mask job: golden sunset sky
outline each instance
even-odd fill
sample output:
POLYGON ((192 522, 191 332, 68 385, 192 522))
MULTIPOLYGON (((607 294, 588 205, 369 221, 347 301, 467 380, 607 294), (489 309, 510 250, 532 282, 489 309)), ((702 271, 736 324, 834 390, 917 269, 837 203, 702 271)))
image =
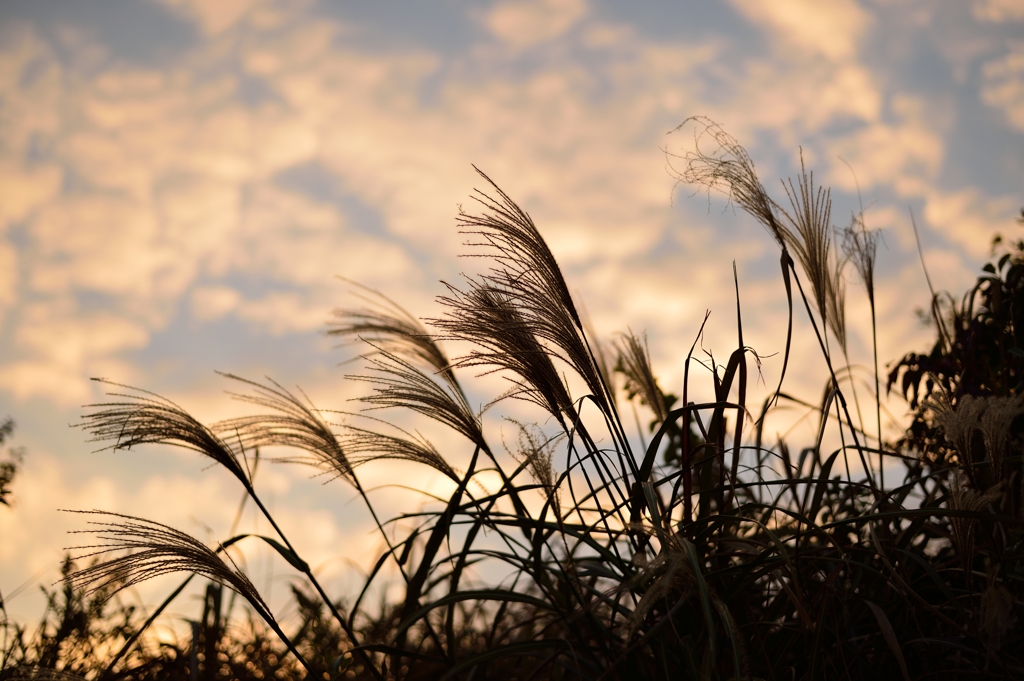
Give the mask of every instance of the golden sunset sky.
MULTIPOLYGON (((503 0, 496 2, 336 2, 304 0, 8 0, 0 4, 0 413, 19 422, 14 443, 28 450, 12 510, 0 508, 0 587, 16 620, 39 613, 36 583, 49 584, 80 520, 55 510, 98 508, 151 517, 215 542, 229 530, 242 490, 192 453, 155 448, 129 453, 98 452, 77 427, 83 405, 106 399, 94 376, 158 392, 210 422, 238 412, 215 369, 303 388, 318 407, 351 411, 361 387, 345 379, 354 352, 323 335, 332 308, 360 303, 339 275, 381 290, 421 317, 437 316, 442 284, 483 266, 466 254, 453 218, 481 183, 472 166, 479 166, 532 215, 601 336, 646 329, 654 364, 667 390, 679 392, 684 358, 708 309, 712 312, 703 346, 725 359, 735 346, 734 260, 738 271, 745 341, 764 356, 764 385, 778 380, 786 307, 775 243, 753 220, 716 197, 676 183, 664 153, 692 149, 692 133, 671 131, 691 115, 709 116, 747 147, 768 190, 783 198, 780 180, 799 171, 799 149, 818 181, 833 188, 833 222, 842 227, 863 198, 867 227, 884 230, 877 277, 881 360, 926 347, 931 333, 913 314, 930 303, 908 216, 913 210, 935 286, 960 294, 975 280, 995 233, 1017 236, 1015 220, 1024 201, 1024 3, 1019 0, 802 0, 626 3, 594 0, 503 0)), ((307 479, 308 471, 267 465, 257 481, 302 546, 343 594, 375 545, 347 486, 307 479)), ((816 401, 825 382, 813 335, 800 317, 788 389, 816 401)), ((847 302, 853 363, 871 365, 871 340, 862 285, 850 270, 847 302)), ((372 484, 435 485, 422 471, 384 466, 366 473, 372 484)), ((285 570, 254 550, 252 568, 267 585, 287 578, 285 570)), ((474 398, 486 404, 501 382, 483 380, 474 398)), ((287 602, 286 589, 275 585, 275 607, 287 602)))

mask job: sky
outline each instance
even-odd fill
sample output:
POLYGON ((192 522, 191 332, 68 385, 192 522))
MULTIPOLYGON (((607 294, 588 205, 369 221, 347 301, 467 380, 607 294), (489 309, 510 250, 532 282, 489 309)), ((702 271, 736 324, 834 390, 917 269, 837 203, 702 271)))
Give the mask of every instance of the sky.
MULTIPOLYGON (((355 353, 324 334, 332 309, 360 304, 350 280, 382 291, 421 317, 437 317, 443 285, 481 265, 466 254, 454 217, 482 184, 475 164, 531 214, 562 266, 570 288, 604 338, 623 330, 646 331, 654 366, 666 390, 678 391, 686 352, 710 309, 703 347, 726 358, 736 344, 735 262, 746 342, 763 355, 764 386, 778 379, 786 310, 776 245, 748 215, 674 177, 670 157, 693 147, 692 126, 676 130, 690 116, 708 116, 746 146, 768 191, 782 199, 781 179, 800 171, 800 153, 818 182, 832 187, 833 221, 842 227, 862 204, 868 228, 884 230, 876 280, 882 363, 928 347, 930 332, 914 314, 930 302, 909 217, 916 217, 925 261, 937 287, 959 295, 974 281, 997 233, 1013 237, 1024 195, 1024 3, 1019 0, 806 0, 620 3, 598 0, 528 0, 353 3, 306 0, 8 0, 0 5, 0 413, 18 421, 15 443, 28 451, 11 510, 0 508, 0 590, 16 620, 39 616, 38 584, 49 584, 82 519, 56 510, 97 508, 150 517, 216 542, 229 532, 242 494, 230 476, 190 453, 154 447, 130 453, 102 451, 77 426, 85 405, 107 399, 93 376, 158 392, 209 422, 240 412, 218 370, 301 387, 320 408, 350 410, 362 387, 345 378, 355 353)), ((338 594, 350 592, 376 544, 350 489, 295 468, 266 465, 256 481, 280 519, 338 594)), ((385 485, 444 489, 424 472, 384 464, 363 473, 386 509, 407 510, 422 498, 385 485)), ((799 320, 788 387, 814 401, 824 387, 823 367, 805 321, 799 320)), ((851 362, 871 365, 871 337, 863 286, 847 271, 851 362)), ((288 571, 255 548, 246 556, 275 607, 285 607, 288 571)), ((502 383, 468 376, 474 400, 489 402, 502 383)), ((160 600, 156 587, 132 597, 160 600)), ((906 408, 890 401, 894 424, 906 408)), ((261 529, 250 513, 243 528, 261 529)))

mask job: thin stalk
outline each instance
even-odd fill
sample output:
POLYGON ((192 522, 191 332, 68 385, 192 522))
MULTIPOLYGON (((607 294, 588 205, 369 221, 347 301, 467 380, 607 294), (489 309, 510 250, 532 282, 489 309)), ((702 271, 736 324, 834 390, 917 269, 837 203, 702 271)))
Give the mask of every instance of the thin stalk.
POLYGON ((111 660, 104 671, 100 676, 101 679, 112 674, 114 667, 129 650, 139 638, 160 615, 164 610, 184 589, 195 576, 193 572, 159 605, 151 615, 143 624, 125 643, 118 652, 111 660))
MULTIPOLYGON (((631 471, 635 477, 638 472, 634 456, 629 445, 616 404, 615 396, 610 386, 607 385, 602 372, 598 371, 598 378, 605 393, 607 403, 611 412, 610 417, 613 434, 627 455, 627 460, 630 465, 631 471)), ((586 335, 581 329, 580 333, 592 362, 598 367, 597 360, 586 335)))
POLYGON ((952 340, 937 307, 939 300, 931 280, 929 274, 924 256, 918 229, 913 211, 908 208, 910 216, 916 244, 925 278, 932 297, 932 308, 940 338, 947 352, 951 351, 952 347, 952 340))
MULTIPOLYGON (((725 507, 729 508, 734 501, 737 478, 744 418, 747 374, 746 356, 744 347, 741 308, 738 280, 738 275, 735 261, 733 261, 733 268, 736 299, 738 340, 738 348, 740 353, 739 368, 739 380, 737 402, 740 406, 736 414, 737 423, 734 436, 733 451, 733 457, 731 469, 731 483, 725 507)), ((728 395, 724 395, 724 399, 728 400, 728 395)))
POLYGON ((876 413, 878 437, 879 485, 882 490, 885 490, 883 451, 881 417, 881 404, 878 356, 876 315, 875 302, 873 292, 870 292, 869 298, 871 318, 874 366, 874 373, 876 393, 876 413))
POLYGON ((877 498, 879 491, 868 466, 864 453, 851 418, 845 398, 841 390, 829 357, 826 344, 823 339, 812 314, 808 299, 804 292, 798 275, 795 269, 795 264, 790 259, 790 266, 799 291, 820 346, 824 354, 827 366, 834 385, 836 389, 836 393, 843 411, 846 416, 854 441, 854 445, 858 452, 868 480, 877 498))
POLYGON ((267 619, 268 624, 285 644, 299 662, 306 670, 311 675, 316 674, 309 664, 299 652, 290 639, 283 631, 272 617, 267 619))
POLYGON ((697 335, 687 355, 684 365, 684 372, 682 396, 684 411, 682 442, 682 455, 681 466, 684 473, 684 522, 689 526, 693 521, 692 494, 692 486, 693 468, 691 459, 693 455, 689 452, 690 414, 688 396, 690 362, 696 345, 701 337, 707 321, 711 312, 707 310, 697 335))
MULTIPOLYGON (((302 562, 306 567, 302 571, 309 580, 353 644, 359 646, 358 640, 353 630, 329 597, 313 574, 307 563, 302 562)), ((250 488, 250 494, 263 514, 290 551, 301 560, 298 553, 278 525, 257 494, 254 489, 250 488)), ((355 653, 360 660, 371 672, 378 681, 384 681, 384 678, 364 650, 356 648, 355 653)), ((276 625, 272 625, 280 637, 287 642, 286 638, 276 625)))
POLYGON ((855 381, 853 376, 851 363, 849 359, 847 348, 844 346, 842 349, 847 368, 846 373, 850 384, 854 399, 856 413, 857 413, 861 431, 866 433, 866 427, 859 402, 859 397, 855 381))

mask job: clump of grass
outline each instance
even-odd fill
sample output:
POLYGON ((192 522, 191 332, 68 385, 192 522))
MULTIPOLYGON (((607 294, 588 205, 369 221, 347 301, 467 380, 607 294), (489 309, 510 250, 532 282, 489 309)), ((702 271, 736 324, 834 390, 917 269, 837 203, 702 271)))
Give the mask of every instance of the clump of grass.
MULTIPOLYGON (((129 392, 86 413, 84 427, 117 450, 155 442, 193 448, 229 470, 277 533, 264 538, 296 572, 296 598, 305 613, 299 633, 289 638, 241 572, 199 541, 158 523, 115 515, 102 522, 101 562, 67 573, 67 584, 101 592, 172 570, 198 573, 243 596, 311 678, 791 679, 1014 677, 1024 674, 1021 596, 1024 592, 1019 401, 982 390, 962 398, 953 371, 940 378, 950 397, 921 416, 937 433, 921 451, 883 446, 867 447, 863 421, 852 419, 839 375, 849 375, 841 267, 850 258, 864 282, 873 308, 876 237, 854 219, 839 257, 829 194, 806 169, 784 185, 785 205, 768 195, 744 147, 710 120, 697 118, 683 125, 695 135, 689 152, 673 155, 681 181, 723 193, 767 229, 778 245, 789 307, 782 379, 755 419, 747 403, 749 363, 760 361, 737 328, 737 345, 724 366, 709 364, 713 400, 693 403, 689 352, 681 399, 661 391, 643 337, 627 331, 618 341, 617 388, 601 344, 584 325, 560 270, 531 217, 485 175, 472 210, 457 217, 470 249, 489 265, 439 296, 447 311, 426 326, 384 295, 361 288, 362 308, 337 311, 331 333, 348 342, 364 342, 364 369, 348 379, 365 384, 364 411, 337 425, 307 399, 273 383, 227 377, 249 390, 235 397, 258 408, 257 414, 206 426, 173 403, 143 392, 129 392), (280 459, 310 465, 350 485, 372 513, 386 545, 355 599, 331 598, 260 500, 249 464, 253 451, 270 447, 294 450, 280 459), (781 389, 793 334, 794 299, 802 301, 829 369, 817 440, 794 452, 784 441, 767 448, 762 437, 766 414, 781 400, 800 403, 781 389), (386 459, 441 472, 456 488, 439 507, 407 515, 404 529, 379 518, 359 472, 386 459), (503 376, 509 388, 486 406, 498 411, 507 399, 524 400, 542 412, 543 427, 512 420, 518 440, 498 450, 461 382, 466 370, 503 376), (396 410, 446 426, 457 438, 441 448, 388 422, 396 410), (374 611, 363 603, 391 566, 405 594, 374 611), (647 434, 627 427, 618 410, 631 401, 653 418, 647 434), (879 474, 883 457, 905 463, 905 478, 885 487, 879 474), (470 344, 467 353, 451 358, 441 345, 449 340, 470 344), (842 361, 830 351, 829 335, 842 349, 842 361)), ((104 675, 131 677, 135 657, 109 663, 104 675)), ((876 350, 876 416, 880 411, 876 350)))

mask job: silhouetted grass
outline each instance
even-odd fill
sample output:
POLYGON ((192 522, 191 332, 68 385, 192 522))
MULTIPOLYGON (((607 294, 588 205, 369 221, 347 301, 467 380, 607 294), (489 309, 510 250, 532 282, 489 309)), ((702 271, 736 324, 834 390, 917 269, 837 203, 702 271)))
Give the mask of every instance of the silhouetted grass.
POLYGON ((960 393, 955 372, 927 385, 918 418, 932 429, 930 439, 885 446, 881 434, 876 352, 875 425, 850 413, 843 266, 848 257, 865 283, 873 311, 876 238, 856 215, 837 253, 828 191, 815 186, 810 171, 785 184, 785 206, 765 191, 744 148, 710 120, 693 118, 680 128, 695 140, 684 153, 670 156, 681 181, 720 192, 766 227, 778 244, 789 309, 783 375, 789 360, 794 314, 807 313, 827 367, 817 440, 798 449, 762 441, 764 420, 780 401, 803 405, 779 386, 759 409, 748 403, 750 361, 759 361, 737 325, 737 346, 724 365, 710 364, 714 400, 695 404, 689 352, 681 399, 661 391, 642 337, 627 331, 615 347, 623 388, 616 389, 602 345, 586 330, 559 267, 529 215, 485 176, 474 211, 460 213, 459 224, 487 268, 445 288, 445 315, 424 325, 388 298, 364 289, 364 308, 338 311, 331 334, 366 345, 365 369, 349 379, 369 385, 365 418, 335 425, 306 398, 279 386, 227 376, 248 391, 237 396, 260 413, 207 426, 167 400, 134 390, 86 411, 83 428, 115 449, 156 442, 191 448, 229 469, 277 532, 264 538, 308 585, 294 590, 301 614, 298 631, 285 632, 245 575, 220 554, 249 535, 230 537, 214 549, 160 523, 112 514, 96 516, 100 544, 81 547, 102 561, 68 572, 62 613, 87 611, 103 620, 102 602, 124 586, 170 570, 212 578, 203 618, 190 644, 152 653, 144 636, 126 647, 140 624, 129 614, 85 648, 66 647, 64 668, 50 664, 51 636, 7 647, 5 660, 97 678, 183 678, 187 656, 193 678, 251 678, 272 654, 283 677, 304 672, 317 678, 826 679, 1020 678, 1024 673, 1020 619, 1023 586, 1020 417, 1024 408, 1017 386, 960 393), (354 600, 332 600, 261 501, 252 482, 250 454, 271 445, 295 450, 283 459, 311 465, 351 485, 372 513, 387 546, 354 600), (383 459, 432 468, 456 487, 441 508, 403 515, 407 529, 378 517, 358 472, 383 459), (466 369, 507 379, 508 390, 493 400, 524 399, 550 416, 544 427, 514 422, 519 438, 510 451, 499 450, 460 382, 466 369), (444 424, 465 444, 439 447, 422 437, 387 424, 396 409, 444 424), (233 629, 223 619, 219 584, 242 596, 280 642, 255 621, 233 629), (631 436, 618 410, 634 398, 655 418, 642 446, 631 436), (369 610, 363 603, 390 566, 404 586, 404 597, 369 610), (884 485, 880 465, 903 463, 904 477, 884 485), (463 343, 468 352, 449 359, 442 342, 463 343), (481 574, 507 575, 489 582, 481 574))

